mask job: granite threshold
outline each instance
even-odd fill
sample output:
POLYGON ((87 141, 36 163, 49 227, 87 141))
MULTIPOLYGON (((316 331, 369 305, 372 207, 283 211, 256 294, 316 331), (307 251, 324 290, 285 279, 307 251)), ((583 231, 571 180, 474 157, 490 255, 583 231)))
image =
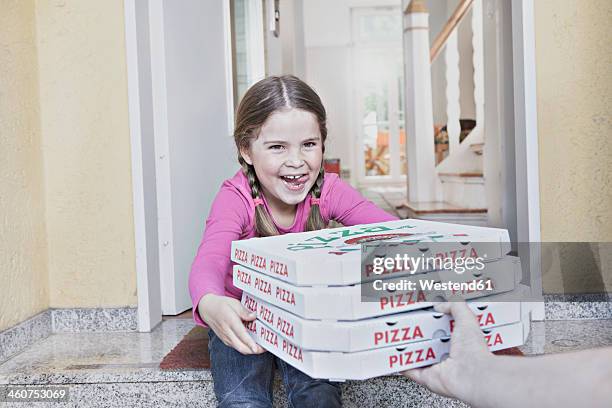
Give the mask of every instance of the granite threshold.
MULTIPOLYGON (((0 332, 0 364, 34 344, 54 333, 109 332, 136 332, 138 327, 137 308, 133 307, 121 307, 117 308, 50 308, 12 327, 0 332)), ((608 319, 612 318, 612 295, 608 293, 599 294, 565 295, 544 295, 545 307, 545 320, 571 320, 608 319)))

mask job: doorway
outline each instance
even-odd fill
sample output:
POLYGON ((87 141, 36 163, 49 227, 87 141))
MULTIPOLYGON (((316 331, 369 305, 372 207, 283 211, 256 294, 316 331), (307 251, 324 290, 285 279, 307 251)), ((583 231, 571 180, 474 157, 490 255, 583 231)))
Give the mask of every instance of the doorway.
POLYGON ((353 107, 357 139, 355 154, 357 181, 360 186, 387 184, 404 185, 406 176, 407 168, 405 145, 406 141, 404 111, 404 87, 401 10, 397 7, 381 7, 363 8, 351 8, 352 61, 354 92, 353 107))

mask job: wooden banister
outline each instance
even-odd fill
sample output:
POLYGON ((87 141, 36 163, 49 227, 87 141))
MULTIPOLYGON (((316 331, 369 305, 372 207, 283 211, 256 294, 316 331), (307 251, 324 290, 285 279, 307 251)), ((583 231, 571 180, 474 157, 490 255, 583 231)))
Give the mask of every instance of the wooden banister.
POLYGON ((446 42, 448 38, 458 25, 469 10, 474 0, 460 0, 459 4, 451 16, 435 39, 430 50, 430 62, 432 63, 439 54, 446 42))

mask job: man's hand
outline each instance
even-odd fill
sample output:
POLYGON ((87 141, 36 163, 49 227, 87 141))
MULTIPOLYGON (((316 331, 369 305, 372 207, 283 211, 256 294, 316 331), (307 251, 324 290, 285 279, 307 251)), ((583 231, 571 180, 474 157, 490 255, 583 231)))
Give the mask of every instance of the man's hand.
POLYGON ((429 367, 409 370, 401 373, 407 377, 437 393, 450 397, 465 400, 472 395, 472 388, 479 382, 475 379, 482 374, 482 368, 486 367, 493 355, 489 352, 482 332, 476 317, 464 302, 456 301, 437 305, 434 310, 444 313, 450 313, 455 320, 454 329, 451 337, 450 356, 442 362, 429 367))

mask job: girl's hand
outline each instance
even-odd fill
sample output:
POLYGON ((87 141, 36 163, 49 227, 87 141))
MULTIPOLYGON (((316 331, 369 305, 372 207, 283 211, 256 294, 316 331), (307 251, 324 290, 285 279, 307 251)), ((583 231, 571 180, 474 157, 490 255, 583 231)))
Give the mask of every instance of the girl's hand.
POLYGON ((243 354, 259 354, 265 351, 262 347, 255 343, 248 333, 244 325, 243 321, 252 321, 256 319, 256 314, 250 312, 236 299, 225 296, 221 296, 213 294, 208 294, 203 296, 198 305, 198 312, 204 321, 215 333, 222 341, 226 345, 233 348, 243 354))

